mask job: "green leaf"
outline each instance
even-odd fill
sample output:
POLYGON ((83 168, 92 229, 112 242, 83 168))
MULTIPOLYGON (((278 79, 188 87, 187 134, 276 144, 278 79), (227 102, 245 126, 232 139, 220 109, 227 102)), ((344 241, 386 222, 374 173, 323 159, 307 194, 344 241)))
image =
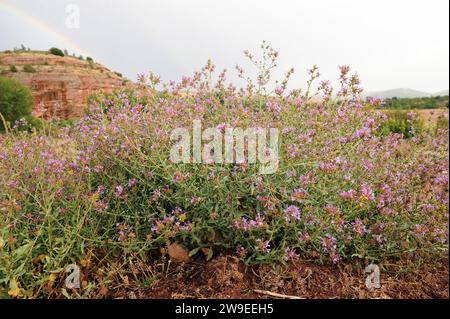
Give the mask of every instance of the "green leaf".
POLYGON ((199 247, 197 248, 196 248, 190 251, 189 253, 189 257, 191 257, 195 255, 199 251, 200 247, 199 247))
POLYGON ((211 248, 208 249, 207 261, 211 260, 211 259, 213 256, 213 249, 211 248))
POLYGON ((21 246, 14 251, 14 255, 16 258, 20 258, 26 254, 27 254, 29 249, 32 245, 32 242, 30 242, 26 244, 21 246))

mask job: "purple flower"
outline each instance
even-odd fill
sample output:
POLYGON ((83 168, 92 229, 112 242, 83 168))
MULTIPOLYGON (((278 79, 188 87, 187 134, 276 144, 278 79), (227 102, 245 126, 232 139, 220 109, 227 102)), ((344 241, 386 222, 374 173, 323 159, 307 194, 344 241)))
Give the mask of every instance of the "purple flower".
POLYGON ((105 192, 107 188, 106 186, 102 185, 101 185, 97 188, 97 192, 99 195, 103 195, 105 192))
POLYGON ((285 249, 285 253, 284 260, 286 261, 291 260, 295 260, 299 258, 299 254, 296 253, 295 249, 289 248, 289 247, 285 249))
POLYGON ((349 200, 355 200, 357 196, 357 192, 355 190, 351 189, 350 190, 341 192, 339 195, 343 198, 349 200))
POLYGON ((232 225, 235 229, 242 230, 246 231, 255 230, 266 227, 268 223, 266 223, 263 215, 262 214, 258 214, 255 219, 255 220, 248 219, 244 217, 242 217, 239 219, 233 222, 232 225))
POLYGON ((330 204, 327 204, 324 208, 323 207, 324 211, 328 213, 328 214, 335 215, 339 214, 340 212, 339 208, 336 207, 330 204))
POLYGON ((361 220, 359 220, 359 219, 352 223, 353 227, 353 231, 359 236, 363 236, 366 232, 366 228, 364 224, 361 220))
POLYGON ((115 195, 117 198, 123 195, 124 191, 124 187, 121 185, 120 185, 116 187, 115 190, 115 195))
POLYGON ((201 202, 202 198, 200 197, 195 197, 195 196, 191 198, 190 203, 194 205, 195 206, 196 206, 201 202))
POLYGON ((301 202, 301 200, 305 198, 307 194, 307 191, 303 189, 295 189, 291 195, 291 201, 294 201, 301 202))
POLYGON ((322 247, 324 251, 334 251, 336 248, 336 240, 332 235, 328 234, 326 234, 326 236, 322 238, 322 247))
POLYGON ((298 240, 302 242, 305 241, 303 242, 308 242, 311 238, 308 232, 302 233, 300 230, 297 234, 298 238, 298 240))
POLYGON ((293 205, 291 205, 284 209, 285 217, 286 221, 293 220, 299 220, 300 218, 300 210, 297 206, 293 205))
POLYGON ((374 191, 373 191, 371 186, 367 184, 363 184, 360 189, 360 191, 363 197, 368 200, 370 201, 374 201, 375 199, 374 191))
POLYGON ((138 181, 137 179, 133 178, 131 179, 130 179, 128 183, 128 187, 131 188, 136 185, 137 185, 138 181))

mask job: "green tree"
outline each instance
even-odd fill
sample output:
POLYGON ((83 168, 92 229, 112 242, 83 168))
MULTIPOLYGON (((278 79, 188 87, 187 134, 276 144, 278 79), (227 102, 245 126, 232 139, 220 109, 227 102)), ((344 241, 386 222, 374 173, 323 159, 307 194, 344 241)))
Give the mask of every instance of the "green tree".
POLYGON ((53 47, 48 51, 51 53, 51 54, 59 56, 64 57, 64 52, 61 50, 57 48, 53 47))
MULTIPOLYGON (((31 113, 34 101, 29 88, 23 85, 18 81, 16 79, 0 77, 0 112, 3 118, 11 124, 22 118, 31 118, 31 113)), ((5 131, 3 120, 0 120, 0 131, 5 131)))

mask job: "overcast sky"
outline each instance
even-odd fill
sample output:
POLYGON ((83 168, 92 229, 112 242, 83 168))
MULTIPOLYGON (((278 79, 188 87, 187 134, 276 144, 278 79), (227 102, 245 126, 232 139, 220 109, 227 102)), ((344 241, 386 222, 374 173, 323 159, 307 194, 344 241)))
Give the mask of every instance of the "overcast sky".
POLYGON ((135 80, 137 74, 152 71, 161 75, 164 80, 175 80, 200 68, 210 57, 218 68, 228 68, 232 74, 236 64, 246 65, 242 54, 243 49, 255 50, 262 40, 268 40, 280 53, 280 74, 292 66, 296 69, 294 85, 303 85, 305 78, 305 69, 314 64, 318 64, 325 78, 336 79, 338 65, 349 64, 360 76, 367 91, 405 87, 430 92, 434 92, 449 88, 449 0, 443 0, 266 0, 33 0, 0 0, 0 51, 24 45, 33 49, 45 49, 55 46, 91 56, 102 64, 135 80), (80 11, 79 28, 67 28, 68 4, 76 4, 80 11))

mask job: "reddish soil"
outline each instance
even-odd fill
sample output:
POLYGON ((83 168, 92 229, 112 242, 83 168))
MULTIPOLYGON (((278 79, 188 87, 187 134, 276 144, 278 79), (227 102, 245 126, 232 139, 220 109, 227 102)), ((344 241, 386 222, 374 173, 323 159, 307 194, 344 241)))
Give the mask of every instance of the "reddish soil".
MULTIPOLYGON (((251 267, 246 267, 233 256, 220 256, 209 262, 195 261, 179 264, 162 261, 152 266, 147 266, 147 275, 150 271, 155 280, 145 288, 138 288, 139 284, 127 280, 127 285, 113 292, 109 292, 107 297, 114 298, 274 298, 267 294, 268 292, 304 298, 389 298, 411 299, 422 298, 449 298, 449 282, 448 255, 430 263, 426 263, 420 266, 414 265, 410 262, 399 262, 387 264, 380 264, 381 280, 381 288, 368 290, 365 285, 365 276, 363 264, 323 265, 301 261, 285 266, 281 265, 273 267, 266 265, 251 267), (254 290, 261 290, 267 293, 257 292, 254 290)), ((134 278, 139 278, 139 271, 135 271, 134 278)))

